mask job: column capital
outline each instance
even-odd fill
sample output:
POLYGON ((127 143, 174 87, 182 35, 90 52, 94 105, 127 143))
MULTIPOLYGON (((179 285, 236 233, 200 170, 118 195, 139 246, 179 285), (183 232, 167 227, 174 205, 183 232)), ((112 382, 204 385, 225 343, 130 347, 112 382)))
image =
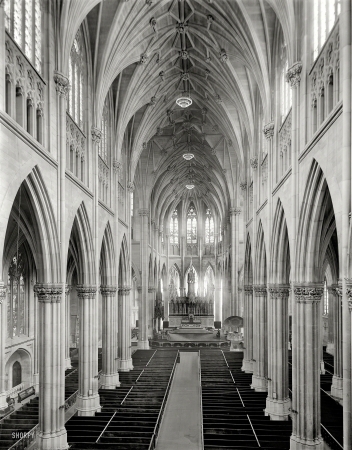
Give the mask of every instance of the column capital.
POLYGON ((270 139, 273 137, 274 133, 274 122, 272 121, 270 122, 264 126, 263 131, 265 138, 269 140, 270 139))
POLYGON ((240 187, 242 191, 243 189, 243 191, 247 189, 247 183, 245 180, 244 182, 240 182, 240 187))
POLYGON ((149 216, 149 209, 145 208, 142 208, 141 210, 140 208, 138 212, 140 216, 149 216))
POLYGON ((134 192, 135 189, 135 185, 133 181, 129 181, 127 185, 127 190, 130 192, 134 192))
POLYGON ((0 284, 0 305, 1 305, 3 301, 6 297, 8 290, 7 285, 6 287, 2 281, 0 284))
POLYGON ((284 299, 288 298, 290 290, 290 286, 289 285, 271 284, 269 285, 268 286, 268 292, 269 292, 272 299, 284 299))
POLYGON ((250 164, 253 170, 256 170, 258 166, 258 159, 256 156, 255 158, 251 158, 250 160, 250 164))
POLYGON ((78 298, 83 299, 94 299, 97 291, 97 289, 96 285, 77 285, 76 287, 78 298))
POLYGON ((54 81, 56 85, 56 90, 58 95, 66 98, 69 90, 70 89, 69 80, 65 75, 58 71, 54 71, 54 81))
POLYGON ((115 296, 117 289, 117 287, 113 285, 101 285, 100 287, 100 291, 102 296, 110 297, 115 296))
POLYGON ((288 70, 286 74, 286 81, 291 84, 290 85, 292 88, 298 86, 301 80, 302 64, 302 62, 298 61, 293 64, 288 70))
POLYGON ((229 209, 229 212, 231 216, 236 215, 234 216, 239 215, 242 211, 240 207, 233 207, 229 209))
POLYGON ((352 311, 352 279, 346 278, 346 292, 348 300, 348 306, 350 311, 352 311))
POLYGON ((115 174, 118 173, 119 173, 122 168, 122 163, 120 162, 116 159, 114 159, 113 162, 113 169, 115 174))
POLYGON ((156 291, 156 288, 152 286, 151 286, 149 287, 148 288, 148 293, 152 293, 156 291))
POLYGON ((267 295, 267 286, 265 285, 253 285, 253 289, 255 296, 262 296, 267 295))
POLYGON ((138 286, 137 289, 138 293, 141 293, 142 291, 142 286, 138 286))
POLYGON ((118 293, 119 295, 123 295, 125 296, 129 295, 130 291, 131 291, 131 287, 129 286, 119 286, 118 289, 118 293))
POLYGON ((102 135, 102 131, 99 129, 95 127, 92 127, 91 130, 91 134, 93 142, 97 144, 100 144, 102 135))
POLYGON ((248 294, 253 294, 253 286, 251 285, 245 285, 244 288, 245 293, 248 294))
POLYGON ((34 287, 34 291, 36 294, 39 302, 46 303, 61 303, 61 297, 63 292, 63 288, 62 284, 51 284, 37 283, 34 287))
POLYGON ((67 285, 66 283, 65 288, 65 294, 66 296, 72 291, 72 287, 71 285, 67 285))
POLYGON ((321 284, 309 284, 305 285, 297 285, 293 287, 295 298, 297 303, 316 303, 320 302, 323 295, 324 289, 321 284))

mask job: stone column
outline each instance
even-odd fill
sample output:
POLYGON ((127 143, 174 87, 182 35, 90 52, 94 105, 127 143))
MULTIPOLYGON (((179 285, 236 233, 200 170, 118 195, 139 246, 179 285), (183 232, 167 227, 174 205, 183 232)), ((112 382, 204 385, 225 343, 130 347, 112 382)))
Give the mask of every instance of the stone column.
POLYGON ((79 363, 78 367, 79 373, 79 383, 76 407, 79 416, 92 416, 101 411, 98 389, 98 330, 96 326, 97 309, 96 292, 96 286, 82 285, 77 285, 78 304, 79 314, 79 363))
POLYGON ((148 281, 149 271, 148 248, 148 220, 149 210, 145 208, 139 210, 141 229, 141 242, 140 246, 141 254, 141 268, 142 272, 141 276, 142 280, 142 288, 140 297, 139 318, 139 332, 138 349, 149 349, 148 332, 148 281))
POLYGON ((70 307, 70 298, 71 286, 66 285, 65 294, 65 321, 66 325, 65 334, 65 369, 70 369, 72 368, 70 355, 70 326, 71 322, 70 307))
POLYGON ((155 295, 156 291, 155 287, 149 285, 148 290, 148 336, 153 337, 153 331, 156 326, 154 314, 155 300, 155 295))
POLYGON ((331 305, 333 310, 333 316, 334 318, 333 325, 334 353, 334 373, 332 381, 331 391, 331 395, 339 400, 343 398, 343 374, 342 341, 342 286, 336 286, 335 288, 333 287, 329 288, 329 299, 332 299, 331 305))
POLYGON ((131 286, 120 286, 118 290, 119 328, 118 334, 119 338, 119 353, 120 357, 119 362, 119 371, 129 371, 133 369, 133 364, 131 356, 131 336, 130 313, 130 296, 131 286))
POLYGON ((238 291, 238 260, 239 226, 239 216, 241 213, 241 207, 235 207, 230 209, 231 225, 231 259, 232 263, 231 270, 231 286, 232 290, 231 294, 232 300, 232 309, 233 315, 240 316, 240 303, 238 291))
POLYGON ((266 285, 256 285, 252 287, 254 292, 253 311, 253 330, 256 330, 253 334, 254 347, 253 350, 253 358, 255 362, 253 366, 252 387, 259 392, 263 392, 267 391, 267 372, 268 368, 267 359, 267 335, 268 331, 267 326, 267 289, 266 285))
POLYGON ((334 320, 335 322, 334 309, 336 292, 335 287, 331 286, 327 286, 328 294, 328 302, 329 306, 328 311, 328 340, 327 345, 326 352, 332 355, 334 355, 334 320))
POLYGON ((294 314, 296 319, 293 325, 294 343, 292 351, 292 364, 296 366, 296 376, 292 381, 292 407, 291 411, 292 421, 292 432, 290 444, 290 450, 324 449, 324 443, 321 436, 320 421, 321 414, 320 395, 320 348, 321 342, 320 311, 320 303, 323 296, 323 286, 312 283, 294 286, 295 304, 294 314))
POLYGON ((64 412, 64 384, 65 376, 63 352, 61 351, 62 339, 62 335, 65 329, 62 325, 61 320, 61 301, 64 294, 62 284, 36 284, 34 288, 39 302, 39 397, 39 432, 37 440, 38 449, 49 450, 68 448, 64 412))
POLYGON ((270 416, 270 420, 287 420, 290 413, 291 401, 289 397, 288 353, 288 343, 289 337, 288 322, 289 324, 288 314, 289 286, 283 285, 271 285, 267 288, 269 293, 268 300, 268 324, 267 328, 268 332, 268 396, 266 402, 266 407, 265 414, 270 416))
POLYGON ((242 367, 242 371, 249 373, 253 373, 253 286, 247 285, 243 287, 245 292, 244 305, 244 354, 242 367))
MULTIPOLYGON (((0 417, 6 413, 8 408, 8 405, 6 401, 5 378, 5 350, 7 331, 7 288, 2 281, 0 284, 0 417)), ((0 8, 0 11, 4 9, 0 8)))
POLYGON ((33 385, 37 394, 39 394, 39 342, 40 338, 39 333, 39 305, 37 296, 35 291, 34 293, 34 344, 33 367, 33 385))
POLYGON ((102 297, 102 362, 101 385, 101 389, 113 389, 120 386, 118 370, 117 369, 117 344, 116 340, 117 328, 117 324, 115 320, 114 309, 114 305, 116 302, 116 286, 101 285, 100 289, 102 297))

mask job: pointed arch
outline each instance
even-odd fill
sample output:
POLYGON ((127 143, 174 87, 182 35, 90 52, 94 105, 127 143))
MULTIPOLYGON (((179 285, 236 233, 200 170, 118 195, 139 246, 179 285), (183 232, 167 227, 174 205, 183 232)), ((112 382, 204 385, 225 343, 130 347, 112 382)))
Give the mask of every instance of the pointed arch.
POLYGON ((253 283, 253 273, 252 256, 251 243, 250 239, 250 235, 248 233, 247 237, 246 246, 245 256, 244 271, 244 284, 247 285, 252 285, 253 283))
POLYGON ((118 284, 120 286, 127 286, 130 278, 130 265, 128 247, 127 242, 126 235, 124 234, 121 242, 119 259, 118 284))
POLYGON ((258 228, 256 244, 255 265, 255 276, 256 284, 260 284, 262 285, 266 284, 267 280, 267 270, 266 264, 267 260, 263 227, 260 219, 258 228))
POLYGON ((271 250, 270 273, 272 278, 270 282, 278 284, 284 284, 288 285, 290 281, 291 262, 290 249, 287 226, 284 210, 280 198, 278 200, 274 217, 272 235, 271 250))
POLYGON ((339 272, 338 265, 338 241, 335 217, 332 201, 326 178, 317 161, 313 160, 308 176, 299 219, 298 236, 296 259, 296 280, 302 282, 319 282, 323 281, 323 267, 326 254, 333 256, 334 264, 337 273, 339 272))
POLYGON ((114 244, 110 222, 108 221, 103 235, 101 247, 100 258, 100 280, 102 285, 114 285, 116 276, 115 275, 115 255, 114 244))
POLYGON ((68 263, 72 268, 71 257, 77 270, 77 278, 78 284, 87 285, 91 284, 94 285, 96 281, 96 274, 95 263, 94 248, 90 224, 86 208, 84 202, 82 202, 77 211, 73 224, 70 237, 69 246, 69 252, 68 263))

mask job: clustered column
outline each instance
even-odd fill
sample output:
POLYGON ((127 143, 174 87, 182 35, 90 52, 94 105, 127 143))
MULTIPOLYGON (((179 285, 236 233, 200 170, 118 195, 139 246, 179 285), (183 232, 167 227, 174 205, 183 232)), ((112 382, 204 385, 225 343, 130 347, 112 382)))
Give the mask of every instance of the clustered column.
POLYGON ((65 374, 63 354, 61 350, 62 335, 65 329, 62 325, 61 320, 61 302, 63 294, 63 284, 36 284, 34 288, 39 302, 39 419, 38 449, 67 449, 67 434, 65 429, 64 412, 64 390, 65 374))
POLYGON ((5 353, 6 337, 7 323, 6 319, 7 315, 7 298, 6 300, 7 292, 7 288, 2 281, 0 284, 0 417, 5 414, 7 409, 8 405, 6 401, 5 378, 5 353))
POLYGON ((101 285, 100 290, 102 297, 102 362, 101 385, 102 389, 114 389, 120 385, 117 367, 117 334, 116 311, 117 307, 116 303, 116 293, 117 289, 116 286, 101 285))
POLYGON ((71 324, 70 315, 70 298, 71 286, 67 285, 66 284, 65 295, 65 320, 66 324, 65 335, 65 369, 69 369, 73 367, 71 365, 70 350, 70 322, 71 324))
POLYGON ((101 410, 98 391, 98 332, 96 324, 97 310, 96 292, 97 290, 96 286, 82 285, 76 285, 79 305, 79 368, 79 383, 76 407, 79 416, 91 416, 101 410))
POLYGON ((332 305, 333 311, 333 319, 334 317, 333 326, 334 352, 334 374, 332 380, 331 395, 339 400, 343 398, 343 369, 342 346, 342 286, 329 289, 329 293, 333 299, 332 305))
POLYGON ((140 249, 141 253, 142 279, 142 286, 139 305, 139 325, 138 348, 143 349, 149 349, 148 332, 148 277, 149 273, 148 270, 149 266, 148 255, 148 220, 149 210, 145 208, 139 210, 141 229, 141 245, 140 249))
POLYGON ((265 285, 255 285, 253 288, 255 298, 253 302, 253 330, 256 330, 253 334, 254 345, 253 352, 253 359, 254 359, 252 383, 251 387, 258 391, 267 391, 267 315, 267 289, 265 285))
POLYGON ((289 336, 288 321, 288 307, 289 291, 290 287, 285 285, 270 285, 268 288, 268 324, 267 328, 268 332, 268 396, 266 402, 266 407, 265 414, 270 416, 270 420, 287 420, 290 412, 291 401, 289 397, 288 374, 288 340, 289 336))
POLYGON ((296 317, 293 327, 294 340, 295 344, 292 350, 292 362, 296 375, 292 381, 292 430, 290 450, 304 450, 308 448, 323 449, 324 443, 321 436, 320 423, 321 412, 320 397, 320 352, 321 338, 320 315, 320 304, 323 294, 323 286, 312 283, 294 287, 295 303, 295 309, 293 313, 296 317))
POLYGON ((253 373, 253 285, 247 285, 243 287, 245 292, 244 305, 244 355, 242 369, 244 371, 247 373, 253 373))
POLYGON ((118 343, 119 341, 119 353, 120 357, 119 362, 119 371, 128 371, 133 369, 133 365, 131 355, 131 336, 130 313, 130 296, 131 286, 120 286, 118 290, 119 326, 118 336, 119 336, 118 343))

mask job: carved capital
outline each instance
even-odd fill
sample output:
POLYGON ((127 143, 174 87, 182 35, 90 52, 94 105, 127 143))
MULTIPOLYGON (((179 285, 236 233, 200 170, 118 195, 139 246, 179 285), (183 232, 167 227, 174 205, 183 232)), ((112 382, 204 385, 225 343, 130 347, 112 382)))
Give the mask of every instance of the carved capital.
POLYGON ((0 305, 1 305, 3 301, 6 297, 8 289, 7 288, 4 284, 3 282, 1 283, 0 284, 0 305))
POLYGON ((146 63, 148 59, 148 55, 145 53, 144 53, 140 55, 140 64, 142 65, 146 64, 146 63))
POLYGON ((113 285, 101 285, 100 288, 101 295, 105 297, 111 297, 115 296, 117 289, 117 287, 113 285))
POLYGON ((250 295, 254 294, 253 293, 253 286, 251 285, 246 285, 245 284, 244 289, 245 294, 250 295))
POLYGON ((302 68, 302 63, 300 62, 296 62, 289 68, 286 74, 286 81, 291 84, 290 85, 291 87, 295 87, 300 84, 302 68))
POLYGON ((240 215, 242 211, 240 207, 234 207, 229 209, 229 212, 231 216, 235 215, 236 217, 236 215, 240 215))
POLYGON ((243 191, 247 189, 247 182, 240 182, 240 187, 242 191, 243 189, 243 191))
POLYGON ((96 295, 97 289, 98 288, 94 285, 77 285, 76 287, 78 298, 83 299, 81 300, 90 299, 94 299, 96 295))
POLYGON ((122 167, 122 163, 120 162, 116 159, 114 159, 113 164, 113 169, 115 174, 119 173, 119 171, 120 171, 122 167))
POLYGON ((256 296, 266 296, 267 294, 267 286, 265 285, 253 285, 253 289, 255 297, 256 296))
POLYGON ((263 133, 264 133, 266 139, 268 139, 268 140, 272 138, 274 134, 274 122, 269 122, 271 123, 266 124, 263 129, 263 133))
POLYGON ((34 291, 36 294, 39 302, 44 303, 59 303, 61 302, 61 298, 63 291, 63 286, 60 284, 39 284, 39 283, 34 286, 34 291))
POLYGON ((129 295, 130 291, 131 291, 131 287, 129 286, 119 286, 118 289, 118 294, 121 295, 125 296, 129 295))
POLYGON ((67 285, 66 283, 65 288, 65 294, 66 296, 69 295, 72 290, 72 286, 71 285, 67 285))
POLYGON ((151 286, 149 286, 148 289, 148 293, 151 293, 156 292, 156 288, 151 286))
POLYGON ((141 210, 140 208, 138 212, 140 216, 149 216, 149 209, 145 208, 142 208, 141 210))
POLYGON ((91 132, 92 139, 94 143, 99 144, 100 144, 102 135, 102 131, 99 129, 95 127, 92 127, 91 132))
POLYGON ((294 286, 294 292, 295 298, 297 303, 317 303, 321 301, 323 294, 324 291, 323 286, 319 285, 320 286, 308 285, 304 285, 302 286, 294 286))
POLYGON ((70 87, 69 84, 69 80, 66 76, 61 73, 57 71, 54 71, 54 81, 56 84, 56 90, 59 96, 65 97, 66 98, 68 91, 70 87))
POLYGON ((349 310, 352 311, 352 279, 347 279, 346 277, 346 291, 348 303, 349 310))
POLYGON ((250 164, 253 170, 256 170, 258 166, 258 158, 251 158, 250 160, 250 164))
POLYGON ((133 182, 132 181, 128 182, 127 187, 127 188, 129 192, 134 192, 135 188, 135 186, 133 182))
POLYGON ((289 285, 269 285, 268 288, 268 292, 270 293, 270 297, 273 299, 286 299, 289 297, 290 287, 289 285))

